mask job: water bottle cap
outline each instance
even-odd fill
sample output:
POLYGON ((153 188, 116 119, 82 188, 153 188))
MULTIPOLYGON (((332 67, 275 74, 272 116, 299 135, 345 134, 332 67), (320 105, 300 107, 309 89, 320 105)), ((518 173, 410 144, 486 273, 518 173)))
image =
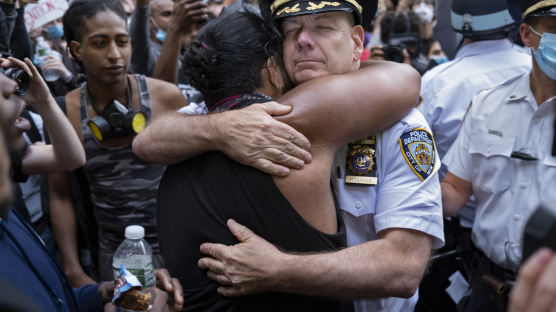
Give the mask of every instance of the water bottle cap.
POLYGON ((138 225, 130 225, 132 226, 127 226, 125 230, 125 237, 128 239, 140 239, 144 237, 145 232, 143 227, 138 225))

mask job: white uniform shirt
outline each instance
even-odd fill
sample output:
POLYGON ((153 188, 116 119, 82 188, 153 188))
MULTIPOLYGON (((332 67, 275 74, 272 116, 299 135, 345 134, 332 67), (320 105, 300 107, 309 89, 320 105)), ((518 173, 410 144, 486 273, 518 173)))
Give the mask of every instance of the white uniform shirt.
POLYGON ((521 242, 525 224, 530 216, 542 201, 556 200, 556 158, 551 156, 556 101, 555 96, 538 107, 530 88, 530 76, 528 73, 512 79, 494 88, 483 91, 474 97, 471 108, 464 122, 458 138, 443 161, 451 173, 472 183, 474 195, 476 199, 476 216, 472 231, 472 241, 493 261, 504 268, 516 270, 521 260, 521 242), (539 160, 524 160, 510 157, 512 153, 517 151, 527 153, 539 160))
MULTIPOLYGON (((332 174, 334 187, 347 230, 348 245, 351 246, 378 239, 377 233, 383 230, 391 228, 405 228, 423 232, 434 238, 433 248, 440 248, 444 242, 440 187, 437 173, 441 163, 437 157, 433 173, 425 181, 421 180, 408 164, 401 150, 399 140, 402 134, 418 129, 430 130, 425 120, 417 110, 413 110, 401 121, 376 136, 376 155, 378 183, 375 187, 359 186, 349 186, 344 183, 347 150, 347 146, 343 147, 336 153, 332 174)), ((372 300, 355 300, 356 311, 413 311, 418 296, 416 293, 411 299, 391 298, 372 300)))
MULTIPOLYGON (((478 41, 464 45, 458 53, 453 61, 437 66, 423 76, 421 90, 423 101, 418 108, 431 127, 438 150, 439 157, 442 161, 445 155, 455 140, 459 131, 461 123, 472 99, 479 91, 493 87, 509 79, 531 71, 531 54, 519 47, 514 45, 505 39, 496 40, 478 41)), ((462 226, 470 228, 474 217, 474 203, 473 198, 460 213, 462 226)), ((446 173, 446 167, 442 165, 438 177, 442 181, 446 173)))
MULTIPOLYGON (((479 41, 464 45, 457 54, 453 61, 437 66, 425 74, 422 79, 421 94, 423 101, 418 108, 432 129, 441 161, 456 138, 466 111, 472 99, 479 91, 493 87, 502 83, 509 79, 523 74, 531 70, 531 55, 523 52, 521 48, 514 46, 506 39, 497 40, 479 41)), ((440 180, 445 176, 445 166, 441 167, 440 180)))

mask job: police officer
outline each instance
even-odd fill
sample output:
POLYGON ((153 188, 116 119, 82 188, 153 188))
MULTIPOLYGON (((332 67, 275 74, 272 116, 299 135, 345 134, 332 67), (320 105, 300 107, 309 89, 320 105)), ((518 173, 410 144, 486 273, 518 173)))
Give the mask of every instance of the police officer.
POLYGON ((556 158, 551 155, 553 123, 555 115, 556 75, 553 52, 556 47, 556 4, 551 1, 528 0, 522 9, 524 22, 520 26, 521 39, 532 52, 533 66, 530 72, 514 77, 498 86, 481 92, 473 98, 471 107, 456 141, 444 159, 448 172, 442 184, 444 215, 453 215, 459 211, 472 194, 476 197, 476 213, 472 231, 472 240, 478 249, 474 258, 471 283, 472 295, 465 302, 472 311, 493 311, 494 306, 490 300, 493 288, 511 279, 521 261, 521 239, 525 222, 541 201, 556 200, 553 190, 556 182, 556 158), (484 280, 491 281, 485 285, 484 280))
MULTIPOLYGON (((417 298, 415 292, 427 263, 431 249, 443 245, 442 220, 440 210, 440 193, 437 174, 439 163, 429 127, 420 113, 414 109, 404 119, 385 131, 345 146, 337 153, 332 170, 333 184, 347 229, 348 243, 351 247, 340 251, 313 255, 293 255, 281 252, 245 227, 233 222, 228 223, 231 229, 242 243, 231 247, 205 243, 200 250, 214 257, 200 260, 200 266, 211 270, 208 276, 228 286, 220 290, 223 295, 234 296, 269 290, 348 298, 383 298, 355 301, 356 311, 413 311, 417 298)), ((322 65, 312 64, 296 65, 296 56, 306 55, 305 60, 318 48, 333 57, 323 62, 337 63, 346 59, 351 62, 352 54, 330 54, 334 51, 329 37, 336 38, 341 32, 335 29, 317 27, 331 18, 330 12, 344 11, 356 13, 367 9, 363 1, 342 1, 336 6, 327 1, 269 1, 261 6, 262 11, 269 10, 273 18, 281 23, 284 36, 284 65, 292 81, 300 83, 330 72, 318 72, 322 65)))
MULTIPOLYGON (((453 0, 451 19, 452 28, 463 35, 463 45, 456 55, 454 60, 427 72, 423 77, 421 91, 423 102, 418 108, 432 128, 439 155, 442 160, 456 138, 466 111, 473 96, 481 90, 495 86, 508 79, 529 71, 531 67, 529 53, 509 40, 508 35, 517 23, 510 14, 506 0, 492 0, 486 6, 484 1, 476 0, 453 0)), ((442 258, 434 264, 433 269, 424 281, 424 285, 421 289, 421 303, 432 308, 454 308, 459 296, 447 297, 443 290, 450 284, 447 279, 460 264, 453 261, 455 256, 461 256, 452 252, 455 249, 461 250, 473 222, 474 204, 472 199, 461 212, 459 216, 463 229, 460 229, 458 219, 446 222, 446 235, 455 238, 447 240, 459 246, 446 246, 443 251, 453 255, 453 257, 442 258), (447 270, 448 266, 454 268, 447 270)), ((439 176, 442 181, 446 173, 446 167, 442 165, 439 176)), ((465 277, 467 262, 459 269, 465 277)), ((458 292, 464 292, 467 287, 460 287, 458 292)))

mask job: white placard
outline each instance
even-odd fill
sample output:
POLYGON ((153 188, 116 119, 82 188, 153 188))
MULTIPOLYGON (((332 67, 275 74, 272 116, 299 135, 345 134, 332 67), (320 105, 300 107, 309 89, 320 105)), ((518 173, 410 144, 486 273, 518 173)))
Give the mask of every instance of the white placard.
POLYGON ((41 0, 36 4, 30 4, 26 5, 24 18, 28 31, 32 31, 58 18, 62 17, 65 12, 69 6, 67 0, 41 0))

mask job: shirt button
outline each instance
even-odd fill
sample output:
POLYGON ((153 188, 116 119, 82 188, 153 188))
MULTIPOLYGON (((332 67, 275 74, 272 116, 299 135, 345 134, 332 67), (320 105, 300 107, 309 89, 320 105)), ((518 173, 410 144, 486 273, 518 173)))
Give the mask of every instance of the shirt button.
POLYGON ((540 123, 540 119, 539 118, 535 118, 534 120, 533 118, 533 123, 535 124, 539 124, 540 123))
POLYGON ((526 189, 527 188, 527 184, 522 183, 521 185, 520 183, 520 188, 522 189, 526 189))
POLYGON ((521 217, 519 214, 515 214, 514 216, 514 220, 517 221, 518 221, 522 218, 521 217))
POLYGON ((355 204, 355 206, 357 209, 361 209, 362 207, 362 203, 359 201, 358 200, 355 204))

